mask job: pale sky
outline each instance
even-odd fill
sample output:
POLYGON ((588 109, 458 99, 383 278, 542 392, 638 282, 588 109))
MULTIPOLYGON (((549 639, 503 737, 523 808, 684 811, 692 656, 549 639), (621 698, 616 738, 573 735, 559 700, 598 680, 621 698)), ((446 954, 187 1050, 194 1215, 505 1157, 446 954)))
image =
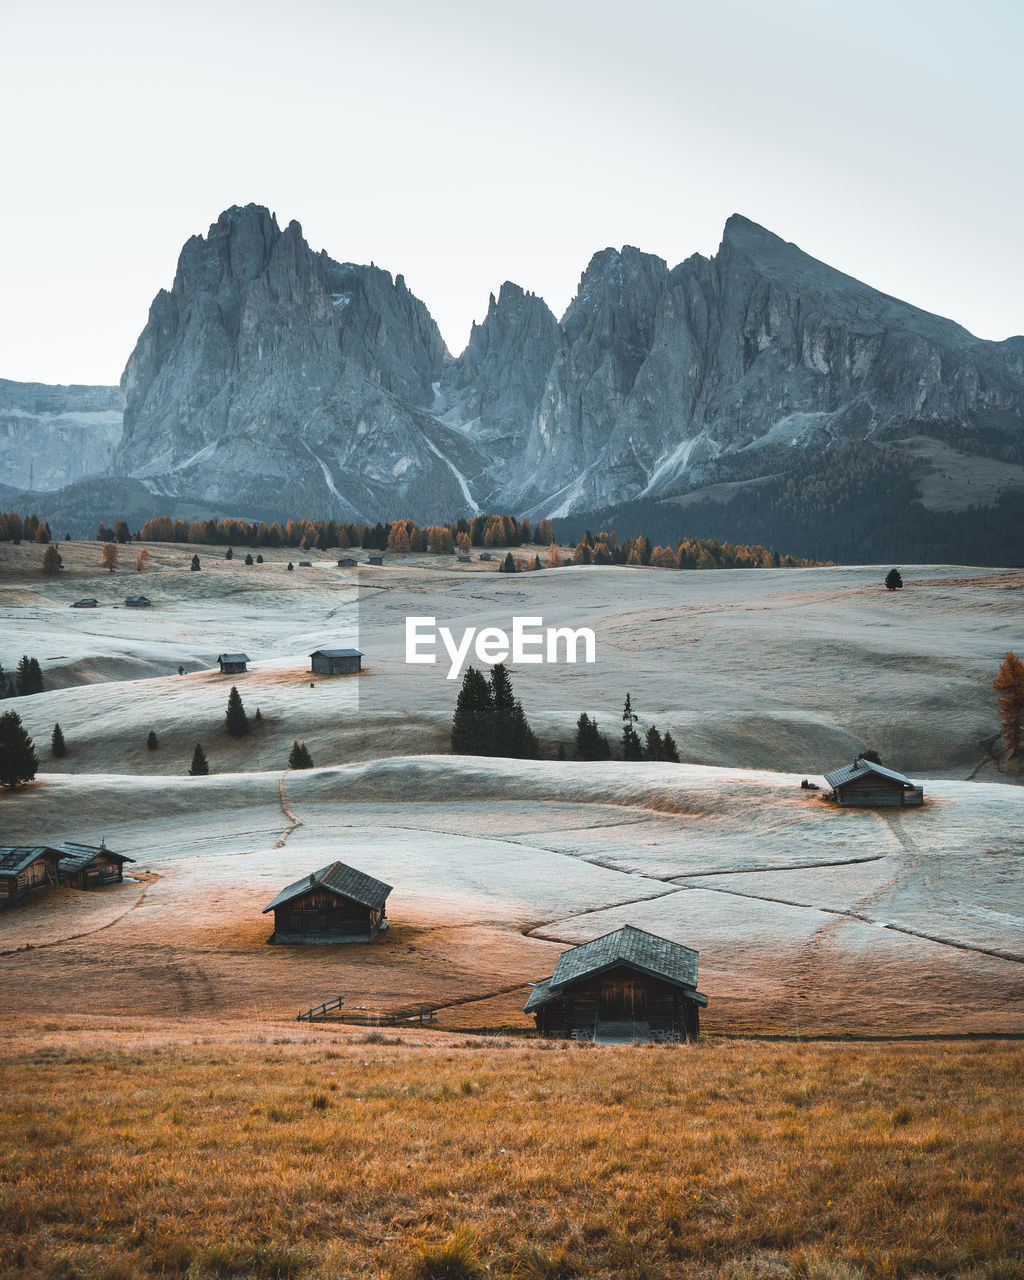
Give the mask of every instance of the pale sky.
POLYGON ((430 310, 454 354, 505 278, 541 294, 561 316, 593 252, 630 243, 675 262, 717 249, 725 218, 738 211, 851 275, 996 340, 1024 332, 1024 100, 1020 70, 1024 17, 1022 0, 703 0, 516 0, 512 5, 479 0, 178 0, 0 0, 3 210, 0 243, 0 377, 26 381, 116 383, 159 288, 171 286, 179 247, 231 205, 257 202, 302 225, 308 242, 341 261, 374 262, 405 279, 430 310))

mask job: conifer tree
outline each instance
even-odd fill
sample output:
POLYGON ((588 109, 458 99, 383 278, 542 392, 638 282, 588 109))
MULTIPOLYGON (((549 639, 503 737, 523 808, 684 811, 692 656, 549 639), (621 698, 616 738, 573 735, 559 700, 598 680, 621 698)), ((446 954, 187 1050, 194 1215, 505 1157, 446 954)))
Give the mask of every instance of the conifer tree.
POLYGON ((233 548, 229 545, 225 554, 224 558, 229 561, 233 559, 233 548))
POLYGON ((305 744, 294 740, 288 759, 288 767, 292 769, 306 769, 314 767, 310 754, 305 744))
POLYGON ((43 557, 42 566, 43 572, 48 575, 56 575, 63 568, 63 563, 56 544, 50 542, 43 557))
POLYGON ((494 740, 494 713, 490 686, 482 673, 471 666, 466 671, 456 703, 450 735, 452 749, 456 754, 477 755, 493 754, 491 747, 494 740))
POLYGON ((245 736, 250 730, 248 718, 236 686, 232 686, 230 691, 226 709, 225 726, 229 735, 236 738, 245 736))
POLYGON ((505 573, 515 573, 519 571, 511 552, 509 550, 499 567, 499 571, 505 573))
POLYGON ((667 762, 680 763, 680 759, 677 746, 673 737, 670 731, 666 731, 663 736, 662 741, 662 759, 667 762))
POLYGON ((147 737, 146 746, 149 751, 154 751, 158 749, 159 744, 157 736, 154 730, 151 729, 147 737))
POLYGON ((198 554, 193 554, 190 567, 191 571, 200 571, 201 567, 200 560, 198 554))
POLYGON ((1011 758, 1020 752, 1024 738, 1024 663, 1013 651, 1006 653, 992 688, 998 693, 998 704, 1003 742, 1011 758))
POLYGON ((253 726, 261 726, 263 721, 261 710, 259 706, 257 706, 253 718, 253 726))
POLYGON ((884 580, 884 584, 887 590, 891 591, 903 589, 903 581, 898 569, 892 568, 887 574, 884 580))
POLYGON ((662 761, 664 757, 664 744, 662 736, 656 727, 652 725, 646 730, 644 745, 644 754, 647 760, 654 761, 662 761))
POLYGON ((611 758, 611 749, 608 739, 604 734, 600 733, 596 719, 591 719, 586 713, 582 713, 577 722, 573 753, 573 757, 578 760, 593 761, 611 758))
POLYGON ((0 715, 0 785, 10 788, 15 788, 34 778, 40 764, 32 740, 25 730, 17 713, 12 710, 0 715))
POLYGON ((251 553, 247 553, 244 562, 246 566, 251 566, 255 563, 251 553))
POLYGON ((643 759, 643 748, 635 727, 636 716, 632 709, 631 697, 628 691, 626 697, 622 715, 623 729, 621 741, 621 758, 625 761, 637 761, 643 759))
POLYGON ((67 745, 59 722, 54 725, 51 736, 50 747, 51 756, 55 758, 63 758, 67 753, 67 745))
POLYGON ((19 696, 26 696, 43 691, 43 679, 38 660, 27 655, 23 655, 18 664, 17 671, 17 684, 16 691, 19 696))
POLYGON ((197 742, 194 751, 190 767, 188 772, 190 776, 204 776, 209 774, 209 765, 201 744, 197 742))
POLYGON ((294 571, 294 566, 293 562, 289 561, 287 565, 287 570, 290 571, 294 571))

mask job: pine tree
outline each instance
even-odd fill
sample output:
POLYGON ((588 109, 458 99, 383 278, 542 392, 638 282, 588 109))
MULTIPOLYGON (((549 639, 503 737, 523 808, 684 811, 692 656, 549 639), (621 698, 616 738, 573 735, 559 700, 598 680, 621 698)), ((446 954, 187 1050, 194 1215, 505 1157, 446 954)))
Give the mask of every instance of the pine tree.
POLYGON ((1024 663, 1013 651, 1006 653, 992 688, 998 693, 998 704, 1003 742, 1011 758, 1020 752, 1024 738, 1024 663))
POLYGON ((189 771, 189 776, 204 776, 209 774, 209 765, 201 744, 197 742, 194 751, 189 771))
POLYGON ((230 736, 239 738, 248 734, 250 730, 249 720, 236 686, 232 686, 228 697, 225 720, 225 727, 230 736))
POLYGON ((229 545, 225 554, 224 558, 229 561, 233 559, 233 548, 229 545))
POLYGON ((490 686, 482 673, 471 666, 466 671, 457 700, 453 717, 450 737, 452 749, 456 754, 477 755, 490 755, 494 736, 494 713, 490 686))
POLYGON ((662 759, 667 762, 680 763, 680 759, 677 746, 673 737, 669 731, 666 731, 662 739, 662 759))
POLYGON ((190 567, 191 571, 200 571, 201 568, 200 561, 198 554, 193 554, 190 567))
POLYGON ((32 742, 16 712, 8 711, 0 715, 0 785, 10 788, 15 788, 34 778, 39 766, 39 762, 32 742))
POLYGON ((868 749, 858 753, 858 759, 863 760, 877 764, 882 764, 881 758, 878 752, 873 749, 868 749))
POLYGON ((256 556, 256 564, 264 564, 264 558, 261 553, 256 556))
POLYGON ((43 557, 42 565, 42 569, 45 574, 51 575, 55 575, 61 571, 63 563, 56 544, 51 542, 47 547, 43 557))
POLYGON ((157 736, 154 730, 151 729, 147 737, 146 746, 149 751, 154 751, 158 749, 159 744, 157 736))
POLYGON ((37 660, 24 654, 18 663, 16 693, 20 696, 27 696, 43 691, 43 681, 41 669, 37 660))
POLYGON ((244 562, 246 566, 251 566, 255 563, 251 553, 247 553, 244 562))
POLYGON ((625 761, 637 761, 643 759, 643 748, 635 727, 636 717, 632 709, 631 697, 628 691, 626 697, 622 715, 623 729, 621 741, 621 758, 625 761))
POLYGON ((499 567, 499 572, 508 573, 515 573, 519 571, 511 552, 509 551, 499 567))
POLYGON ((287 570, 290 571, 294 571, 294 566, 293 562, 289 561, 287 565, 287 570))
POLYGON ((887 574, 884 580, 884 584, 887 590, 891 591, 903 589, 903 581, 898 569, 892 568, 887 574))
POLYGON ((257 705, 253 718, 253 725, 258 727, 262 725, 263 719, 260 707, 257 705))
POLYGON ((50 747, 51 756, 55 758, 63 758, 67 753, 67 745, 61 727, 58 721, 54 726, 51 736, 50 747))
POLYGON ((660 733, 653 724, 646 730, 644 745, 644 754, 647 760, 654 761, 662 761, 664 757, 664 743, 660 733))
POLYGON ((493 727, 493 735, 485 754, 506 757, 514 757, 513 743, 515 712, 515 701, 509 676, 504 663, 499 663, 492 666, 490 674, 490 693, 491 723, 493 727))
POLYGON ((310 754, 305 744, 294 740, 288 759, 288 767, 292 769, 306 769, 314 767, 310 754))
POLYGON ((577 722, 573 751, 573 757, 578 760, 593 761, 611 758, 611 750, 608 738, 600 732, 596 720, 592 720, 586 713, 582 713, 577 722))

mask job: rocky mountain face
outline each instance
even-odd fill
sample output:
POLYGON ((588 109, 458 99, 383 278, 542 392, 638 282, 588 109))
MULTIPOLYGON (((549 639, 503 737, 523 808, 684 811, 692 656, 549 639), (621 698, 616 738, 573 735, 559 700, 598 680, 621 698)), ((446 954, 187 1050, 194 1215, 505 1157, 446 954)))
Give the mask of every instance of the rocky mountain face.
POLYGON ((122 431, 121 399, 118 387, 86 386, 58 386, 0 380, 0 485, 51 492, 93 473, 104 472, 110 468, 122 431))
MULTIPOLYGON (((172 288, 159 293, 123 375, 124 431, 113 469, 166 499, 220 505, 262 516, 305 514, 367 519, 404 515, 425 521, 486 509, 559 516, 787 471, 852 443, 900 440, 942 429, 955 452, 955 433, 994 433, 1017 449, 1024 438, 1024 337, 991 343, 845 276, 741 216, 730 217, 716 255, 695 255, 674 267, 635 248, 605 249, 593 257, 561 322, 541 299, 506 281, 459 357, 450 356, 430 315, 402 280, 378 268, 338 262, 309 248, 295 221, 282 230, 267 209, 255 205, 227 210, 208 231, 184 244, 172 288)), ((23 486, 29 478, 20 473, 0 480, 23 486)))
POLYGON ((258 511, 327 512, 347 518, 370 518, 408 508, 422 516, 431 504, 450 509, 467 506, 460 469, 479 470, 479 458, 470 442, 428 413, 448 355, 434 321, 403 281, 378 268, 339 263, 308 248, 296 221, 282 231, 266 208, 251 206, 226 210, 205 237, 193 237, 182 249, 172 290, 159 292, 123 375, 124 435, 116 460, 120 470, 145 482, 154 492, 242 504, 258 511))

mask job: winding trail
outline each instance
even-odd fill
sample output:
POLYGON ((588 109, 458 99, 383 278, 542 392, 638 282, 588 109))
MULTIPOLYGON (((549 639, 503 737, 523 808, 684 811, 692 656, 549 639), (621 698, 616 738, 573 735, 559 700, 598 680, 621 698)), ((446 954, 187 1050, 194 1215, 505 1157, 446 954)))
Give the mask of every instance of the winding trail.
POLYGON ((290 806, 286 794, 285 781, 288 771, 287 769, 278 781, 280 805, 287 822, 285 829, 272 847, 276 849, 283 847, 294 830, 303 825, 302 820, 298 818, 290 806))

